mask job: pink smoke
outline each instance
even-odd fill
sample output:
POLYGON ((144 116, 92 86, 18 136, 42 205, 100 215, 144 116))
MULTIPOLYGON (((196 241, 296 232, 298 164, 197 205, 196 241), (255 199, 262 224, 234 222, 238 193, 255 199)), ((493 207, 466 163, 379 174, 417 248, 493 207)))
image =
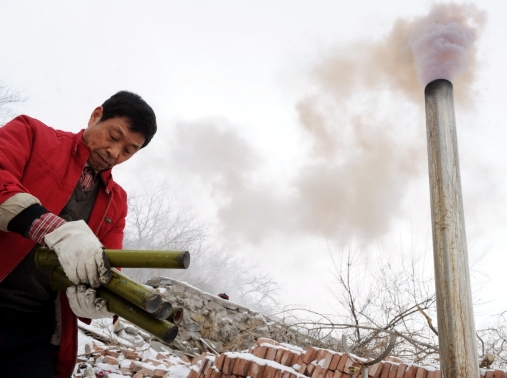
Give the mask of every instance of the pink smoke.
POLYGON ((484 16, 481 12, 473 11, 466 7, 449 4, 435 6, 425 18, 414 23, 415 28, 408 41, 413 54, 419 80, 425 85, 434 79, 446 79, 452 82, 455 77, 464 73, 469 69, 474 51, 473 47, 478 35, 478 27, 483 21, 484 16))

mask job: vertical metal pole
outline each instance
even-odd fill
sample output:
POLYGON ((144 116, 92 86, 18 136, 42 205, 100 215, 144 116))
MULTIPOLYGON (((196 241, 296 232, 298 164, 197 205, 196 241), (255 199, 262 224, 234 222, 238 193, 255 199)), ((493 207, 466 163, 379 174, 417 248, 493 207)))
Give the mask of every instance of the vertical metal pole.
POLYGON ((461 187, 452 84, 448 80, 439 79, 429 83, 425 89, 428 151, 432 223, 438 323, 441 370, 445 378, 479 378, 479 371, 467 249, 461 187))

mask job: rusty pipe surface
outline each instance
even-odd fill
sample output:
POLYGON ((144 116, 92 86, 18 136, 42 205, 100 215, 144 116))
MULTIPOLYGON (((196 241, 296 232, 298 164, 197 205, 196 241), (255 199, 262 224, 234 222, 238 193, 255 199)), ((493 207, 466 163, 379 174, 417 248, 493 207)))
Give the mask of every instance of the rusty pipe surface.
POLYGON ((427 138, 432 226, 437 309, 441 369, 445 378, 464 377, 479 377, 479 370, 468 258, 461 186, 452 83, 442 78, 429 83, 425 90, 427 138))

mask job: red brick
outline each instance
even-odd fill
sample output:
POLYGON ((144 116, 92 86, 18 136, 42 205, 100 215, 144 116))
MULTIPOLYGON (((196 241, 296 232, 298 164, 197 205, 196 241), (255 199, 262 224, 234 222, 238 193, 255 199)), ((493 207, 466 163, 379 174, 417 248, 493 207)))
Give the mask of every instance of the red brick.
POLYGON ((265 365, 260 365, 255 362, 252 362, 250 365, 247 376, 249 376, 252 378, 262 378, 265 367, 265 365))
POLYGON ((327 370, 325 376, 325 378, 333 378, 334 372, 335 371, 327 370))
POLYGON ((267 353, 266 354, 265 359, 273 361, 275 360, 276 354, 278 349, 274 347, 268 347, 267 353))
POLYGON ((397 373, 399 366, 394 364, 391 367, 391 369, 389 373, 388 378, 396 378, 397 373))
POLYGON ((433 371, 428 371, 426 378, 434 378, 435 372, 433 371))
POLYGON ((307 365, 308 376, 312 376, 312 375, 314 371, 317 366, 317 365, 313 364, 315 363, 311 363, 307 365))
POLYGON ((404 377, 405 378, 415 378, 417 370, 417 367, 414 365, 412 365, 407 371, 404 377))
POLYGON ((225 354, 220 354, 217 358, 216 357, 215 364, 218 370, 222 371, 223 366, 226 356, 225 354))
POLYGON ((440 370, 436 370, 435 373, 434 378, 441 378, 441 372, 440 370))
POLYGON ((386 362, 383 367, 382 370, 380 377, 381 378, 388 378, 388 377, 392 364, 388 362, 386 362))
POLYGON ((263 378, 275 378, 276 372, 279 370, 271 366, 267 365, 265 369, 264 368, 263 378))
POLYGON ((276 353, 275 358, 274 360, 279 363, 281 363, 282 355, 283 357, 284 352, 288 351, 287 350, 280 348, 279 348, 276 353))
POLYGON ((152 374, 153 376, 154 371, 150 369, 144 367, 142 368, 137 372, 139 373, 151 376, 152 374))
POLYGON ((317 353, 317 349, 316 349, 313 347, 309 347, 306 351, 302 356, 303 362, 307 364, 307 365, 311 363, 315 358, 315 356, 317 353))
POLYGON ((280 362, 282 365, 287 366, 289 367, 293 365, 294 360, 298 359, 297 358, 297 355, 288 350, 285 350, 283 354, 280 362))
POLYGON ((317 365, 314 370, 311 376, 311 378, 322 378, 322 370, 324 370, 321 366, 317 365))
POLYGON ((494 372, 494 376, 492 377, 497 378, 504 378, 505 376, 504 372, 501 370, 495 370, 494 372))
POLYGON ((290 377, 292 373, 290 371, 286 370, 287 371, 283 371, 281 378, 290 378, 290 377))
POLYGON ((329 369, 330 367, 331 361, 332 361, 335 354, 330 352, 326 352, 328 353, 325 353, 324 361, 322 365, 323 368, 325 369, 329 369))
POLYGON ((493 378, 494 372, 492 371, 486 371, 485 376, 485 378, 493 378))
POLYGON ((240 358, 237 358, 233 368, 233 374, 244 377, 247 377, 249 369, 251 362, 248 360, 240 358))
POLYGON ((344 372, 345 365, 347 362, 349 360, 347 355, 345 354, 343 354, 340 359, 337 366, 336 370, 342 372, 344 372))
POLYGON ((407 365, 402 363, 403 364, 400 364, 397 371, 396 378, 403 378, 407 368, 407 365))
POLYGON ((135 372, 139 371, 142 367, 141 363, 137 361, 132 361, 130 365, 130 369, 135 372))
POLYGON ((415 377, 416 378, 426 378, 427 372, 427 370, 421 367, 420 366, 417 370, 415 377))
POLYGON ((213 367, 214 362, 208 358, 204 358, 206 359, 203 359, 201 365, 200 372, 205 373, 212 365, 213 367))
POLYGON ((126 358, 131 359, 138 359, 139 357, 138 353, 134 351, 124 351, 123 353, 126 358))
POLYGON ((324 349, 317 348, 317 352, 314 358, 317 362, 324 358, 324 354, 325 355, 327 351, 324 349))
POLYGON ((301 365, 300 363, 300 368, 298 369, 298 373, 306 375, 307 371, 307 366, 309 366, 304 363, 302 363, 301 365))
POLYGON ((344 377, 348 377, 347 375, 343 374, 342 374, 343 373, 339 370, 336 370, 333 375, 333 378, 341 378, 342 376, 343 375, 344 377))
POLYGON ((380 377, 383 370, 384 364, 383 362, 382 362, 378 364, 377 369, 374 375, 371 376, 374 378, 378 378, 380 377))
POLYGON ((337 353, 335 354, 334 354, 332 359, 329 365, 329 369, 334 371, 335 370, 336 370, 341 357, 341 355, 337 353))
POLYGON ((205 374, 205 378, 211 378, 214 374, 215 371, 216 373, 216 369, 211 366, 210 366, 206 369, 205 374))
MULTIPOLYGON (((119 370, 123 373, 130 373, 133 371, 129 368, 131 367, 121 367, 120 365, 119 370)), ((189 376, 190 378, 190 374, 189 372, 189 376)))
POLYGON ((224 374, 231 375, 232 373, 232 369, 234 365, 235 362, 235 358, 227 356, 226 356, 222 369, 221 369, 224 374))
POLYGON ((368 366, 368 375, 372 377, 374 376, 379 369, 379 367, 381 371, 382 369, 382 363, 377 363, 377 364, 370 366, 368 366))
POLYGON ((294 358, 292 362, 293 366, 295 364, 297 364, 301 366, 302 364, 306 364, 303 360, 302 355, 300 354, 294 354, 294 358))
POLYGON ((349 369, 348 368, 353 365, 353 361, 351 359, 347 359, 347 361, 346 361, 344 366, 343 371, 348 374, 349 373, 349 369))
POLYGON ((282 370, 278 369, 277 368, 274 378, 281 378, 282 374, 282 370))
MULTIPOLYGON (((168 356, 169 355, 165 354, 159 352, 156 357, 157 359, 162 360, 166 358, 168 358, 168 356)), ((201 355, 201 356, 205 354, 204 353, 202 354, 201 355)))
POLYGON ((112 356, 107 355, 105 356, 104 357, 104 363, 106 363, 112 365, 118 365, 118 359, 112 356))
POLYGON ((106 352, 105 350, 105 355, 108 355, 113 357, 117 359, 121 353, 110 350, 107 350, 106 352))
POLYGON ((264 346, 257 348, 254 351, 254 356, 264 359, 265 358, 268 351, 268 347, 264 346))

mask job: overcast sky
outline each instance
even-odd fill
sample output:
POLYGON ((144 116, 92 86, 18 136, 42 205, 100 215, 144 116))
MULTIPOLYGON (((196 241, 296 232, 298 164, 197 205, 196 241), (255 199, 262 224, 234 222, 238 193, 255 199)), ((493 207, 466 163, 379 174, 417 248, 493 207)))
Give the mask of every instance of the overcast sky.
MULTIPOLYGON (((116 91, 124 89, 139 93, 155 108, 160 130, 151 145, 115 171, 115 177, 129 191, 146 182, 163 182, 184 206, 197 212, 202 222, 210 225, 216 245, 226 246, 272 274, 282 283, 284 303, 316 304, 318 310, 330 312, 333 306, 330 252, 337 258, 350 247, 373 268, 380 257, 398 262, 402 254, 423 253, 431 271, 431 234, 424 109, 424 85, 417 81, 415 68, 398 50, 411 28, 434 8, 434 2, 410 2, 399 0, 342 2, 327 0, 301 1, 85 1, 0 1, 0 33, 2 40, 0 82, 22 91, 27 100, 16 106, 14 112, 28 114, 58 129, 77 131, 85 127, 91 111, 116 91)), ((506 310, 505 293, 507 198, 505 171, 507 156, 505 122, 507 115, 505 100, 507 56, 507 27, 503 2, 482 0, 460 7, 476 33, 470 45, 471 65, 454 82, 458 136, 470 261, 480 260, 474 267, 472 279, 485 285, 474 299, 484 303, 478 317, 506 310)))

